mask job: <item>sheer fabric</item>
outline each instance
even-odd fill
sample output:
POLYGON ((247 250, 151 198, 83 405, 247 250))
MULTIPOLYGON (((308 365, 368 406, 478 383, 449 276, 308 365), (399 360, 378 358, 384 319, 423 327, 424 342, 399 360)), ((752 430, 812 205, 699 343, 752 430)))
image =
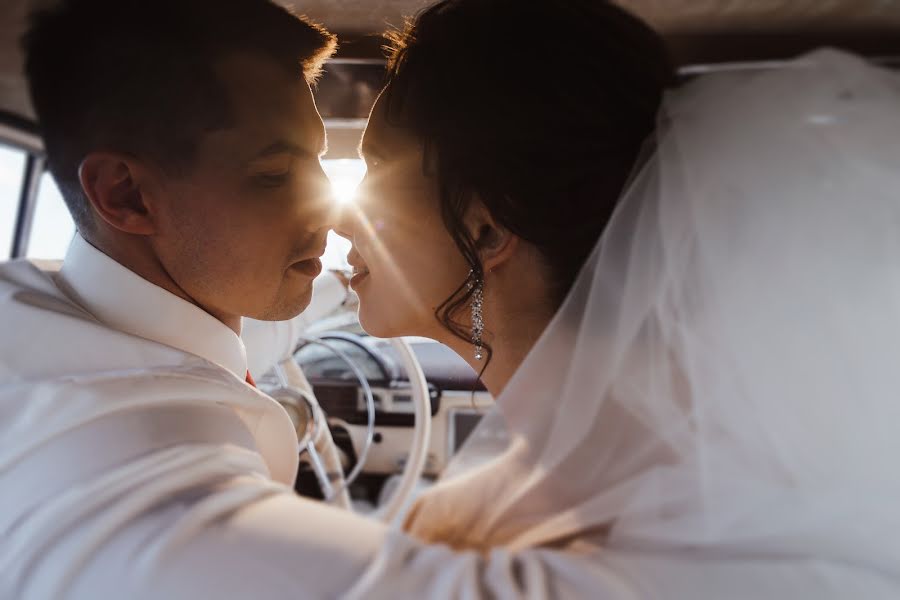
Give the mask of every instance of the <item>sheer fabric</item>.
MULTIPOLYGON (((638 174, 560 311, 498 400, 484 430, 502 420, 513 440, 501 457, 442 483, 421 499, 406 525, 413 534, 464 548, 558 546, 589 538, 609 548, 692 551, 718 556, 807 557, 865 566, 896 575, 900 566, 900 471, 895 464, 900 450, 900 76, 835 50, 822 50, 800 58, 783 70, 706 75, 670 94, 664 105, 655 154, 638 174)), ((482 443, 477 429, 459 460, 468 461, 482 443)))

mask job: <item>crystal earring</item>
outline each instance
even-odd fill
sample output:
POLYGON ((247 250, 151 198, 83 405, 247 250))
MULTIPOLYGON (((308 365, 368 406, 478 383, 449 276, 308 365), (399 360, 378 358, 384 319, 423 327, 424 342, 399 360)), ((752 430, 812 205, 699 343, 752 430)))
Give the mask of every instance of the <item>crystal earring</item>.
POLYGON ((468 289, 472 291, 471 310, 471 338, 472 342, 475 347, 475 359, 481 361, 484 356, 482 336, 484 329, 483 306, 483 295, 484 279, 477 276, 474 270, 470 270, 469 277, 468 289))

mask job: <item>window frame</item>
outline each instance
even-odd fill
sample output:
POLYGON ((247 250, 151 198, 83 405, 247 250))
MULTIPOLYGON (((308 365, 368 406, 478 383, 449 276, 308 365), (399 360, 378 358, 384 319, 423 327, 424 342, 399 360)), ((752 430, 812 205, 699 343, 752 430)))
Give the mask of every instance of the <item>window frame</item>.
POLYGON ((16 210, 14 227, 9 257, 13 259, 25 257, 31 233, 41 178, 46 169, 46 158, 43 143, 33 122, 0 110, 0 142, 24 153, 26 158, 22 174, 18 206, 16 210))

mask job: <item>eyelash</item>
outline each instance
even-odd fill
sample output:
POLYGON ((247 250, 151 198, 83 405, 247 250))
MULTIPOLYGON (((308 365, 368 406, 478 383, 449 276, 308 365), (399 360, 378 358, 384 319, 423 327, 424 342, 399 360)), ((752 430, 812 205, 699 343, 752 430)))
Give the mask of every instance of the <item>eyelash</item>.
POLYGON ((256 180, 262 187, 273 188, 279 187, 287 181, 289 173, 287 173, 273 175, 265 174, 260 174, 255 177, 256 180))

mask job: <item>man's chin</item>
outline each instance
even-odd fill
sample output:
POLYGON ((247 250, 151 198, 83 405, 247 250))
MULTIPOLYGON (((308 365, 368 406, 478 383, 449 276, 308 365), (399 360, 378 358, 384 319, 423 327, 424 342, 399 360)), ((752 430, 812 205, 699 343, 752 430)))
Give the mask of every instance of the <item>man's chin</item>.
POLYGON ((304 291, 286 298, 280 298, 271 306, 254 314, 247 314, 246 317, 264 321, 285 321, 293 319, 309 307, 312 299, 312 287, 311 285, 304 291))

